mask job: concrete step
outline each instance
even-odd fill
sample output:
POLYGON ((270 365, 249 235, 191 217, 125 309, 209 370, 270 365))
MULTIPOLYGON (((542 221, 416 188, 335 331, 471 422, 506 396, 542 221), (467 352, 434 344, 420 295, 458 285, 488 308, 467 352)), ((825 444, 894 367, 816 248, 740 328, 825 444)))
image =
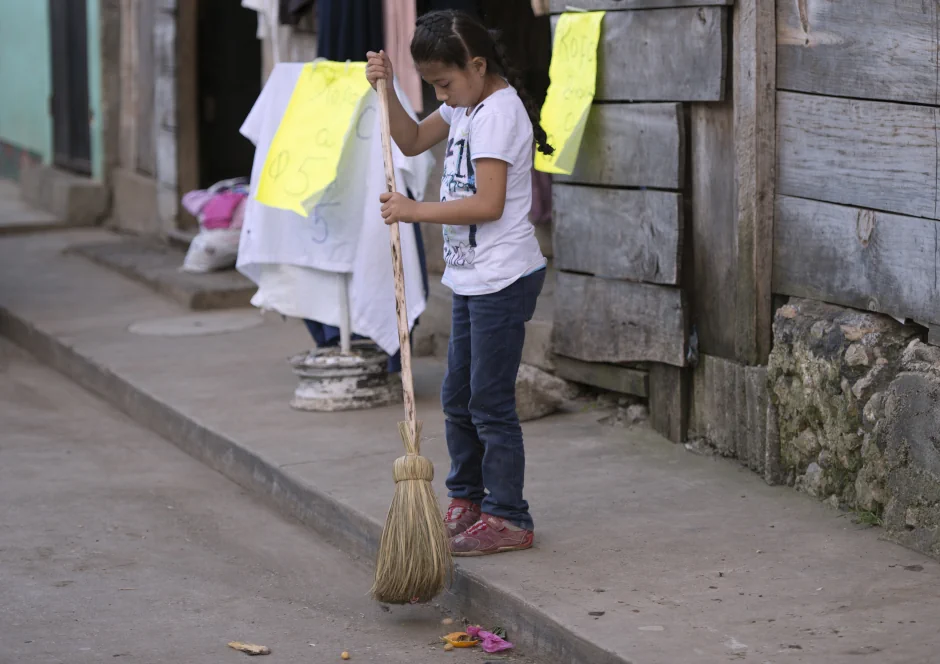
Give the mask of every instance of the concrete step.
POLYGON ((257 289, 251 281, 233 269, 205 274, 195 274, 179 271, 185 255, 185 250, 151 239, 111 235, 108 240, 72 246, 69 251, 146 285, 158 293, 175 301, 188 309, 199 310, 224 309, 247 306, 257 289))
POLYGON ((62 229, 67 227, 66 223, 49 212, 35 208, 22 198, 20 187, 15 181, 0 179, 0 234, 30 233, 35 231, 62 229))
POLYGON ((109 190, 103 183, 67 172, 50 165, 34 165, 24 169, 20 175, 20 186, 23 198, 31 206, 48 212, 58 219, 71 226, 93 226, 103 221, 109 212, 110 202, 109 190))
POLYGON ((156 179, 125 169, 117 168, 112 173, 113 207, 111 214, 111 220, 118 229, 135 234, 157 237, 171 229, 165 227, 160 217, 157 201, 159 187, 156 179))

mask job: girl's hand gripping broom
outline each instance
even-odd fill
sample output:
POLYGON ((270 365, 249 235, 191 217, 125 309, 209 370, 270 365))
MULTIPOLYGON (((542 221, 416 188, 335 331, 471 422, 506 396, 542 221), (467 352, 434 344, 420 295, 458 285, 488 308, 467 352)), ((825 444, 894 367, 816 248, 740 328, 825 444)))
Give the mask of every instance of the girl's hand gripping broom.
MULTIPOLYGON (((452 561, 440 507, 432 486, 433 466, 427 458, 420 456, 420 438, 422 423, 416 419, 408 323, 399 224, 395 223, 389 226, 390 233, 398 328, 401 354, 401 375, 407 421, 398 423, 406 454, 395 461, 393 471, 396 487, 379 548, 372 594, 377 601, 393 604, 430 600, 444 589, 452 566, 452 561)), ((386 80, 377 80, 378 91, 384 164, 388 193, 396 191, 386 84, 386 80)))

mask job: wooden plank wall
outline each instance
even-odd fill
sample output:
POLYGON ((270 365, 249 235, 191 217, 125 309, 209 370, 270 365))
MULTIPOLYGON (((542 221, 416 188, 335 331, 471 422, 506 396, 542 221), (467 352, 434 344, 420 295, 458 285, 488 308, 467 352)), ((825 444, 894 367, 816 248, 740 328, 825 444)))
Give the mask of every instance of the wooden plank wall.
POLYGON ((553 347, 558 354, 586 361, 620 363, 653 361, 679 366, 685 366, 685 341, 687 325, 687 311, 682 290, 622 280, 601 278, 559 271, 557 276, 554 314, 553 347))
POLYGON ((691 216, 691 260, 689 268, 692 272, 694 287, 691 292, 692 320, 695 326, 701 352, 730 359, 735 359, 736 330, 733 322, 736 316, 737 253, 736 248, 736 186, 733 167, 735 149, 733 108, 731 100, 717 104, 693 104, 691 111, 691 216))
POLYGON ((596 276, 660 284, 675 285, 679 284, 683 225, 682 220, 682 197, 678 193, 647 190, 635 190, 574 186, 561 186, 553 196, 555 229, 553 241, 556 269, 592 274, 596 276))
POLYGON ((773 291, 811 298, 917 320, 929 325, 940 324, 940 188, 937 156, 940 152, 940 73, 936 54, 940 27, 937 3, 918 0, 867 0, 863 3, 822 0, 777 0, 778 107, 776 220, 774 228, 773 291))
POLYGON ((735 360, 751 365, 766 364, 770 353, 772 340, 772 257, 774 214, 776 130, 776 52, 775 43, 776 19, 773 2, 765 0, 741 0, 734 8, 733 25, 734 55, 733 59, 734 139, 735 144, 734 177, 737 184, 736 201, 736 246, 737 250, 735 296, 735 360))
MULTIPOLYGON (((727 97, 729 69, 729 0, 591 0, 577 4, 584 9, 608 9, 602 29, 596 102, 589 118, 578 162, 571 176, 556 178, 553 189, 555 266, 560 270, 555 293, 553 349, 572 378, 604 387, 623 385, 635 392, 640 391, 634 374, 623 374, 628 363, 642 363, 647 369, 652 424, 671 440, 684 441, 688 424, 690 376, 687 361, 690 310, 686 291, 690 277, 684 273, 689 187, 687 136, 689 103, 720 103, 727 97)), ((552 1, 553 12, 563 12, 567 3, 552 1)))
POLYGON ((590 113, 582 141, 581 150, 592 157, 579 160, 571 176, 558 176, 558 182, 597 184, 624 187, 647 187, 676 190, 683 186, 685 174, 685 138, 683 105, 674 103, 648 104, 596 104, 590 113))
POLYGON ((667 10, 640 9, 625 11, 609 11, 604 19, 602 38, 599 50, 596 101, 716 101, 724 99, 728 72, 726 56, 728 52, 727 9, 719 6, 673 7, 667 10))
POLYGON ((703 356, 701 364, 695 372, 691 410, 690 437, 704 439, 719 455, 738 459, 741 463, 762 476, 769 484, 779 483, 779 445, 774 433, 776 419, 767 385, 767 366, 748 366, 712 356, 703 356))
POLYGON ((774 3, 761 0, 738 0, 732 14, 733 38, 731 97, 725 104, 693 104, 691 128, 692 222, 693 320, 697 329, 700 354, 692 379, 690 437, 706 440, 719 454, 736 458, 769 481, 775 481, 780 447, 773 434, 775 421, 769 401, 766 364, 772 340, 772 273, 775 173, 776 36, 774 3))

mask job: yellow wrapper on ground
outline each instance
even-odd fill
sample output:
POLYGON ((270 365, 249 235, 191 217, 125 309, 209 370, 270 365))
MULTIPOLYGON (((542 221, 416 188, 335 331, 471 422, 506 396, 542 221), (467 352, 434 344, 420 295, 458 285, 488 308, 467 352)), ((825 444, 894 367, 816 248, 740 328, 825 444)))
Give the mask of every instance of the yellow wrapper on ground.
POLYGON ((574 168, 588 115, 595 95, 597 72, 597 53, 602 20, 606 12, 563 13, 556 25, 550 69, 550 85, 541 115, 541 123, 547 134, 549 142, 556 150, 552 155, 536 154, 535 168, 540 171, 556 174, 570 174, 574 168))
POLYGON ((470 648, 479 645, 480 640, 471 638, 466 632, 454 632, 442 637, 442 641, 456 648, 470 648))
POLYGON ((358 108, 371 87, 365 77, 365 63, 342 63, 325 61, 305 65, 296 85, 268 153, 255 198, 261 203, 275 208, 292 210, 303 216, 307 216, 328 186, 336 179, 338 166, 358 108))

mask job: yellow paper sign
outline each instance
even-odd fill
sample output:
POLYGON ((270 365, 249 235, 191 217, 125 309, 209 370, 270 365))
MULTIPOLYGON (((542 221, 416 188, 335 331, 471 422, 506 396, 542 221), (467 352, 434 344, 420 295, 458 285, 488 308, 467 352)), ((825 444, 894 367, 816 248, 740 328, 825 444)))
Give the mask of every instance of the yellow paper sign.
POLYGON ((306 217, 317 203, 325 190, 336 178, 338 165, 357 110, 370 87, 365 77, 365 62, 345 63, 323 61, 305 64, 269 150, 256 194, 256 200, 271 207, 292 210, 306 217))
POLYGON ((552 155, 536 154, 535 166, 538 171, 557 174, 570 174, 574 168, 588 115, 595 95, 597 71, 597 53, 601 25, 605 12, 563 13, 556 25, 550 69, 550 83, 541 116, 541 123, 547 134, 549 142, 556 150, 552 155))

